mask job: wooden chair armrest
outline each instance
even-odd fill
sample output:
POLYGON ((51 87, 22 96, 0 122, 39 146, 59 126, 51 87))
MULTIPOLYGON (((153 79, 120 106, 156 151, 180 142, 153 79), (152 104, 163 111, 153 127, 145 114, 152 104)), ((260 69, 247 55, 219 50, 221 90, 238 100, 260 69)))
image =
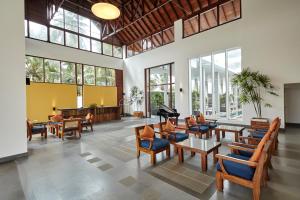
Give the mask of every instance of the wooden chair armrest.
POLYGON ((232 142, 231 144, 237 146, 245 147, 246 148, 255 149, 257 146, 258 145, 248 144, 236 142, 232 142))
POLYGON ((235 150, 240 150, 250 152, 254 152, 255 149, 245 147, 241 146, 231 145, 233 144, 229 144, 227 145, 230 149, 235 150))
POLYGON ((231 157, 219 154, 217 154, 216 157, 217 158, 222 161, 222 160, 226 160, 242 164, 247 165, 251 167, 255 167, 259 164, 256 162, 255 162, 244 160, 231 157))

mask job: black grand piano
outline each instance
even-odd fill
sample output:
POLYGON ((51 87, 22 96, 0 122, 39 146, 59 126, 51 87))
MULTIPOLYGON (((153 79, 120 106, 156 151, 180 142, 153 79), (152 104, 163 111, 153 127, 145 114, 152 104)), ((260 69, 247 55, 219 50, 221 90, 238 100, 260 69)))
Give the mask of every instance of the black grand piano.
POLYGON ((162 115, 165 119, 166 122, 168 118, 176 118, 176 125, 178 125, 178 118, 180 115, 181 114, 176 112, 178 111, 175 109, 170 108, 165 105, 161 105, 157 113, 157 114, 160 118, 160 123, 161 121, 161 120, 162 115))

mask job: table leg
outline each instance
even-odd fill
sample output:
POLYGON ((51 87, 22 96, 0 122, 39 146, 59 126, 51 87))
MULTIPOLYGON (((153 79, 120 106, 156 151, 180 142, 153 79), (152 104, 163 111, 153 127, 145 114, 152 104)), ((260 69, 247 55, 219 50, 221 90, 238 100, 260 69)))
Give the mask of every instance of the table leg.
POLYGON ((235 142, 238 142, 239 134, 239 132, 235 132, 235 142))
POLYGON ((207 171, 207 154, 201 153, 201 161, 202 171, 205 172, 207 171))
POLYGON ((213 158, 214 164, 216 164, 218 160, 216 157, 216 156, 218 153, 218 148, 216 148, 213 152, 213 158))
POLYGON ((220 142, 220 130, 216 129, 218 130, 215 130, 215 133, 217 142, 220 142))
POLYGON ((222 131, 222 138, 225 138, 225 131, 222 131))
POLYGON ((177 147, 178 155, 178 159, 179 163, 183 163, 184 162, 183 149, 181 147, 177 147))
POLYGON ((195 156, 195 152, 191 151, 191 157, 194 157, 195 156))

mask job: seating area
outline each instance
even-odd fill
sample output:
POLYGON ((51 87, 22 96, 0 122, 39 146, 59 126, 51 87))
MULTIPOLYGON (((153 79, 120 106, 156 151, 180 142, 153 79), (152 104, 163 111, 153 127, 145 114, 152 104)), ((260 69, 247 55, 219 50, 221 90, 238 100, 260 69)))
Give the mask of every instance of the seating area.
POLYGON ((300 198, 300 93, 299 65, 300 0, 104 0, 0 0, 0 7, 0 92, 0 125, 1 129, 0 152, 0 200, 184 200, 251 200, 295 200, 300 198))

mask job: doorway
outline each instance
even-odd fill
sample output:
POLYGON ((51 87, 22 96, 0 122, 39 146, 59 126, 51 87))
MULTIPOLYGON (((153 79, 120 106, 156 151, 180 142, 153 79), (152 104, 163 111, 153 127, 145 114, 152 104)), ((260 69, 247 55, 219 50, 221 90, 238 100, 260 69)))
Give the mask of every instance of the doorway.
POLYGON ((295 126, 300 127, 300 105, 299 101, 300 97, 300 83, 295 83, 291 84, 285 84, 284 87, 284 108, 285 122, 286 126, 295 126))
POLYGON ((174 74, 175 70, 174 67, 174 63, 166 64, 145 69, 145 87, 146 95, 145 99, 146 117, 153 117, 157 116, 158 108, 159 110, 160 105, 165 105, 171 108, 175 108, 175 78, 174 74))

